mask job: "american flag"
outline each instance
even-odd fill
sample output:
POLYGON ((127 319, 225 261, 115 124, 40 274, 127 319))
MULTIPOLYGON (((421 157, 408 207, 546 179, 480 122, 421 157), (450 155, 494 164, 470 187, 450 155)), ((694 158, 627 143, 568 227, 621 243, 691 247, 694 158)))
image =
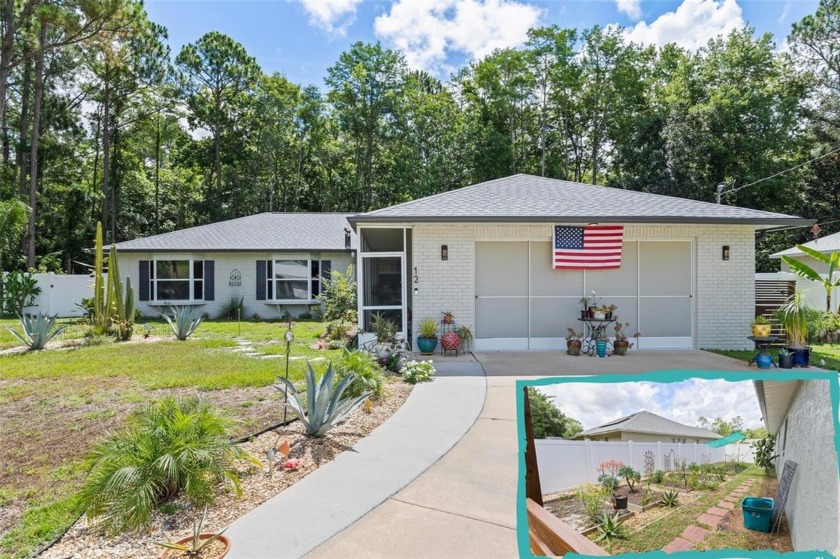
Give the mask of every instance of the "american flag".
POLYGON ((623 236, 623 226, 617 225, 591 225, 583 227, 555 226, 553 265, 554 269, 605 269, 620 268, 623 236))

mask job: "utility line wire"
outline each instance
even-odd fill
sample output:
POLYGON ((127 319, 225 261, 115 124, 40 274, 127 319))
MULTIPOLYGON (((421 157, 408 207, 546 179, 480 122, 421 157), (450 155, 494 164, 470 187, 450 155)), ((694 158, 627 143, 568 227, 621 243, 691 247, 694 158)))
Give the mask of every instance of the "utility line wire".
POLYGON ((724 190, 728 187, 722 183, 717 186, 717 204, 721 203, 722 196, 730 194, 754 185, 774 178, 809 164, 833 154, 840 152, 840 146, 824 154, 787 169, 745 185, 728 190, 724 190))

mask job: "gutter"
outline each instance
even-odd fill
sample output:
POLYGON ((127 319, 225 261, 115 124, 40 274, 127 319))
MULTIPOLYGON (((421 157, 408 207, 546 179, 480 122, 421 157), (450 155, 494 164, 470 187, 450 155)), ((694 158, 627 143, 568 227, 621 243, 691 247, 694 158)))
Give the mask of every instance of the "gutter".
POLYGON ((602 222, 616 223, 661 224, 681 225, 686 224, 727 225, 743 225, 766 226, 772 230, 778 230, 808 227, 814 224, 816 220, 801 218, 724 218, 702 217, 666 216, 505 216, 500 215, 496 216, 398 216, 361 214, 346 218, 354 229, 358 224, 373 223, 575 223, 588 224, 602 222), (775 227, 778 223, 787 225, 775 227))

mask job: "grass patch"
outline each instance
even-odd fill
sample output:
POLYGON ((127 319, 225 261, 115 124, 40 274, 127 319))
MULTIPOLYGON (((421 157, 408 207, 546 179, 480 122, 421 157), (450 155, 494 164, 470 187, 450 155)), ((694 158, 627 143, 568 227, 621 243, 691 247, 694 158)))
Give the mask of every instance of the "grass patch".
MULTIPOLYGON (((811 351, 810 364, 813 366, 819 366, 831 370, 840 370, 840 345, 836 344, 813 344, 811 351), (825 360, 825 366, 819 364, 821 360, 825 360)), ((754 358, 757 352, 756 350, 707 350, 707 351, 747 362, 754 358)), ((778 348, 771 348, 767 351, 773 358, 774 362, 778 364, 778 348)))
MULTIPOLYGON (((0 450, 0 504, 8 514, 0 517, 0 559, 25 558, 65 530, 81 512, 74 496, 83 475, 81 460, 91 445, 109 432, 121 428, 130 411, 169 392, 188 393, 197 389, 240 421, 233 436, 245 436, 278 421, 282 413, 272 383, 285 369, 285 360, 248 357, 234 351, 239 339, 250 341, 255 352, 263 354, 284 354, 286 322, 260 322, 204 321, 188 341, 176 341, 164 320, 138 320, 132 343, 107 343, 0 356, 0 424, 9 438, 0 450), (150 339, 142 339, 143 332, 150 333, 150 339)), ((326 326, 318 322, 295 322, 291 356, 322 359, 312 363, 318 372, 342 355, 340 350, 322 351, 311 348, 326 326)), ((4 319, 0 321, 0 350, 20 344, 4 328, 18 325, 18 320, 4 319)), ((64 320, 72 325, 58 339, 80 339, 87 331, 83 320, 64 320)), ((306 359, 290 361, 290 379, 302 381, 306 359)))

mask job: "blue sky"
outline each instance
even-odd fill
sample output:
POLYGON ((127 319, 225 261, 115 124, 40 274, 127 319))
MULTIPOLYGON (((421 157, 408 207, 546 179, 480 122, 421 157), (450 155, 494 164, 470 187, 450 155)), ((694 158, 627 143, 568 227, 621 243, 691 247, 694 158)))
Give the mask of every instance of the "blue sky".
POLYGON ((497 47, 515 47, 522 43, 528 28, 535 25, 556 25, 581 29, 596 25, 618 24, 626 28, 628 35, 636 42, 659 44, 675 41, 694 49, 716 34, 749 24, 759 33, 771 32, 781 46, 793 23, 816 10, 818 0, 392 0, 147 0, 146 7, 152 20, 167 27, 174 56, 184 44, 194 41, 209 30, 219 31, 239 40, 267 73, 280 72, 297 83, 322 85, 326 71, 353 42, 381 40, 383 44, 403 50, 411 66, 428 70, 443 78, 466 61, 483 56, 497 47))
POLYGON ((695 426, 699 417, 703 416, 711 420, 719 416, 729 421, 738 414, 743 418, 745 428, 757 428, 763 425, 761 415, 752 381, 732 382, 721 380, 692 379, 678 383, 628 382, 610 384, 592 383, 565 383, 537 387, 543 392, 555 397, 554 404, 567 415, 581 421, 585 429, 596 427, 606 422, 644 410, 660 415, 687 425, 695 426))

